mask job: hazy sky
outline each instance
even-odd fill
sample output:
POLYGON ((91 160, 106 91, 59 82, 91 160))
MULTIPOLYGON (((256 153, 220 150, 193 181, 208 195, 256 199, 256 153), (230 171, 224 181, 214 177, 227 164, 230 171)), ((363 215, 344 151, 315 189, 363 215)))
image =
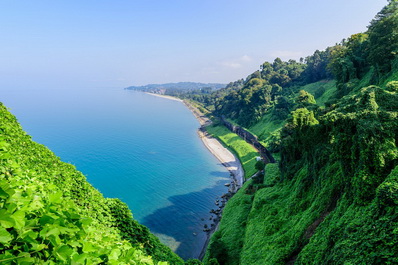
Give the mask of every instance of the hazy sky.
POLYGON ((383 6, 387 4, 387 0, 169 0, 122 0, 46 1, 42 0, 28 1, 2 0, 0 6, 0 88, 91 88, 98 87, 121 88, 131 85, 187 81, 227 83, 245 77, 257 69, 265 61, 272 61, 276 57, 297 59, 310 55, 317 49, 322 50, 356 33, 365 31, 369 22, 383 6))

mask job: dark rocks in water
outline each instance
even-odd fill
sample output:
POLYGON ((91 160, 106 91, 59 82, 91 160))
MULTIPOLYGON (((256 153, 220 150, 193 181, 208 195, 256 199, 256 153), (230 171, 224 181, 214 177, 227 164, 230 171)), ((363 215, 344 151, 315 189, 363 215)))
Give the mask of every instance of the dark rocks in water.
POLYGON ((224 186, 229 187, 231 184, 232 183, 225 183, 224 186))

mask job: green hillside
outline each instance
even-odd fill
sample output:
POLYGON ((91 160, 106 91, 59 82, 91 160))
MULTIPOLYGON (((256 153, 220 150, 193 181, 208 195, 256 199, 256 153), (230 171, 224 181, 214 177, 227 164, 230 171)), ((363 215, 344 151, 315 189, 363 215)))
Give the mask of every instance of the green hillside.
MULTIPOLYGON (((215 120, 207 130, 238 156, 244 167, 246 179, 254 174, 257 152, 250 145, 223 126, 221 120, 228 120, 256 135, 278 161, 266 165, 263 174, 249 179, 225 206, 217 231, 211 237, 203 262, 212 265, 333 264, 398 264, 398 11, 398 0, 389 0, 388 5, 381 10, 370 23, 366 32, 355 34, 335 45, 314 53, 298 62, 294 60, 283 61, 279 58, 261 65, 260 69, 244 79, 229 83, 225 88, 179 91, 177 96, 191 100, 215 120)), ((86 181, 85 177, 71 165, 64 163, 45 147, 32 141, 23 131, 13 115, 0 104, 0 264, 184 264, 182 260, 150 233, 148 229, 135 221, 126 205, 117 199, 106 199, 86 181)), ((186 264, 201 264, 192 260, 186 264)))
POLYGON ((105 199, 102 194, 90 185, 84 176, 71 165, 63 162, 44 146, 36 143, 24 132, 14 116, 8 112, 4 106, 0 103, 0 264, 146 264, 164 264, 159 261, 168 261, 172 264, 185 264, 182 260, 150 233, 148 229, 135 221, 126 205, 117 199, 105 199))
POLYGON ((231 89, 216 99, 203 101, 204 106, 209 102, 208 109, 213 109, 213 115, 218 116, 222 115, 252 132, 264 143, 278 160, 278 164, 268 164, 265 169, 263 182, 254 181, 245 184, 225 207, 219 230, 213 235, 205 257, 205 263, 226 264, 398 264, 398 58, 398 1, 389 1, 388 5, 371 21, 367 32, 353 35, 340 43, 323 51, 317 51, 302 62, 276 60, 272 63, 264 63, 260 70, 249 76, 238 89, 231 89))

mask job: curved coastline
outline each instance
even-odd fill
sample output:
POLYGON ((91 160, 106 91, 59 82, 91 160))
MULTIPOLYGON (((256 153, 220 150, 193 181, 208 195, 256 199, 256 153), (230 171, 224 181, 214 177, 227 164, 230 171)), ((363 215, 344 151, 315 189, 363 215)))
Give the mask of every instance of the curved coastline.
MULTIPOLYGON (((199 122, 201 126, 198 130, 198 135, 207 149, 213 154, 230 173, 232 178, 231 185, 229 186, 228 193, 232 196, 243 185, 244 181, 244 171, 242 166, 240 160, 217 139, 208 134, 205 129, 206 126, 211 124, 211 120, 205 116, 195 107, 186 101, 175 97, 157 94, 153 93, 145 92, 147 94, 167 99, 181 102, 191 111, 194 116, 199 122)), ((207 239, 204 245, 198 258, 202 260, 204 256, 209 242, 212 234, 218 229, 220 218, 218 218, 213 221, 215 221, 214 225, 207 234, 207 239)), ((222 214, 223 207, 219 208, 222 214)))
POLYGON ((225 147, 215 138, 211 136, 206 132, 199 130, 198 132, 199 136, 204 144, 207 148, 222 164, 231 174, 233 178, 233 188, 229 191, 236 192, 243 184, 244 172, 241 164, 238 158, 233 154, 225 147))
POLYGON ((159 97, 165 98, 171 100, 182 102, 184 101, 180 99, 172 96, 163 95, 154 93, 147 92, 143 92, 146 94, 159 97))
POLYGON ((225 147, 215 138, 208 134, 203 128, 211 123, 211 121, 192 105, 185 101, 175 97, 153 93, 145 92, 147 94, 171 100, 179 101, 185 104, 199 122, 201 126, 198 130, 198 134, 203 143, 206 147, 221 163, 231 174, 233 178, 233 184, 235 184, 235 188, 230 191, 234 192, 242 186, 244 181, 244 171, 239 159, 231 152, 225 147))

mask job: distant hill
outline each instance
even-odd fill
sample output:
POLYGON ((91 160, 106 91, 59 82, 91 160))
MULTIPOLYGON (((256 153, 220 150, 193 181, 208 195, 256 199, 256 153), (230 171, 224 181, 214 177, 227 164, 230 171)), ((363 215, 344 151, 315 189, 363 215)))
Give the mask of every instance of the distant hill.
POLYGON ((223 88, 225 88, 226 84, 212 83, 207 83, 187 82, 180 82, 176 83, 156 84, 150 84, 142 86, 131 86, 124 89, 129 90, 134 90, 154 93, 165 94, 166 90, 170 91, 174 91, 185 90, 185 91, 198 90, 204 89, 217 90, 223 88))

